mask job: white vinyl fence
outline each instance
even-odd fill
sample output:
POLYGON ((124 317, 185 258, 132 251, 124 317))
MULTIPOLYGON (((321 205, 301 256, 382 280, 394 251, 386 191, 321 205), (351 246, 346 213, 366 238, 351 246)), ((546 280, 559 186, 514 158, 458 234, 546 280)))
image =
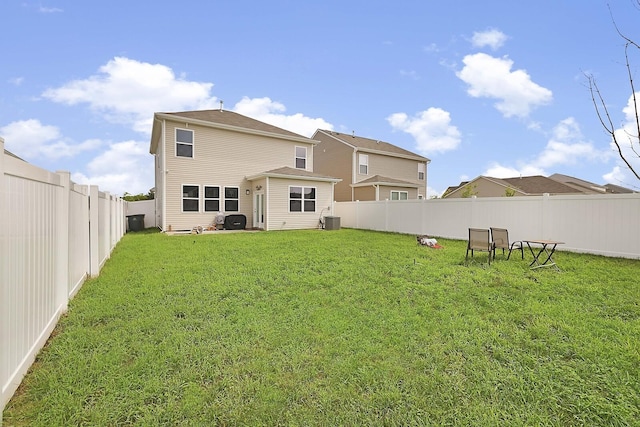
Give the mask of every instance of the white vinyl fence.
POLYGON ((562 250, 636 259, 640 258, 640 193, 611 195, 540 196, 444 199, 368 202, 336 202, 334 215, 340 217, 341 227, 376 230, 418 235, 427 234, 438 237, 464 240, 468 240, 468 227, 480 228, 499 227, 508 229, 510 240, 545 239, 566 242, 557 249, 562 250))
POLYGON ((124 213, 126 202, 108 193, 100 192, 96 186, 82 186, 71 182, 69 172, 51 173, 4 153, 4 141, 0 138, 0 392, 0 412, 11 398, 38 352, 46 342, 60 317, 67 310, 67 304, 89 276, 96 276, 125 231, 124 213))

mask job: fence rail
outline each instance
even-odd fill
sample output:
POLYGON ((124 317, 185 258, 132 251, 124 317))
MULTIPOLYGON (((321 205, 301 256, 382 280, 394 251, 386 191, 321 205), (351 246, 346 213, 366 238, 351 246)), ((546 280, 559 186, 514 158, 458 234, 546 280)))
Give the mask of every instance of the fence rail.
POLYGON ((637 217, 640 210, 640 194, 605 195, 543 196, 446 199, 368 202, 336 202, 334 214, 341 217, 341 225, 347 227, 421 235, 428 234, 438 237, 464 240, 468 239, 468 227, 482 228, 497 227, 508 228, 510 240, 547 239, 563 241, 562 250, 636 259, 640 258, 640 222, 637 217))
POLYGON ((60 316, 66 311, 68 302, 77 292, 88 277, 98 275, 102 266, 125 231, 124 213, 127 205, 122 199, 98 190, 97 186, 84 186, 73 183, 68 172, 54 173, 41 169, 5 153, 4 140, 0 137, 0 388, 0 411, 4 408, 53 330, 60 316))

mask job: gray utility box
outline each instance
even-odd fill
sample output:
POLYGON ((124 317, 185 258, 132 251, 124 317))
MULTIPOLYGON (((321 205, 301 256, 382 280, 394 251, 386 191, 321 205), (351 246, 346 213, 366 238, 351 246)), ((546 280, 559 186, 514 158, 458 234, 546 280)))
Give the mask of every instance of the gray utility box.
POLYGON ((325 229, 328 230, 339 230, 340 228, 340 217, 330 216, 326 216, 324 217, 325 221, 325 229))

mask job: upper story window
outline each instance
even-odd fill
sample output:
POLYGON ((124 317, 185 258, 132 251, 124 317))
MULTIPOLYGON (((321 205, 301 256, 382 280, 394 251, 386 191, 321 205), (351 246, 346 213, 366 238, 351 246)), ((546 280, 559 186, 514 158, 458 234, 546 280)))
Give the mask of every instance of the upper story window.
POLYGON ((224 187, 224 202, 225 212, 239 212, 239 187, 224 187))
POLYGON ((182 212, 199 212, 199 185, 182 185, 182 212))
POLYGON ((314 187, 291 186, 289 189, 289 201, 290 205, 289 212, 315 212, 316 200, 316 188, 314 187))
POLYGON ((359 174, 363 175, 367 175, 368 173, 368 155, 364 154, 359 154, 359 174))
POLYGON ((425 179, 425 175, 426 165, 423 163, 419 163, 418 166, 418 180, 423 180, 425 179))
POLYGON ((408 192, 406 191, 391 191, 391 200, 408 200, 408 192))
POLYGON ((204 186, 204 208, 205 212, 216 212, 220 211, 220 187, 216 186, 204 186))
POLYGON ((295 148, 295 167, 299 169, 306 169, 307 153, 307 147, 297 146, 295 148))
POLYGON ((194 131, 185 129, 180 129, 176 128, 176 156, 181 157, 193 157, 193 149, 194 131))

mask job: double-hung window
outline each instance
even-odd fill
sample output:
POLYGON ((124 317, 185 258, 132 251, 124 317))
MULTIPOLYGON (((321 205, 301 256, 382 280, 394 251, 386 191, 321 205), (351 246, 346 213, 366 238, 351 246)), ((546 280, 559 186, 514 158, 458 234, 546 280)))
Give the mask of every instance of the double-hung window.
POLYGON ((424 180, 425 178, 425 167, 426 167, 425 163, 418 163, 418 180, 424 180))
POLYGON ((316 200, 316 187, 289 186, 289 212, 315 212, 316 200))
POLYGON ((182 212, 199 212, 199 185, 182 185, 182 212))
POLYGON ((239 187, 224 187, 224 202, 225 212, 235 212, 239 211, 239 187))
POLYGON ((306 169, 307 153, 307 147, 297 146, 295 148, 295 168, 300 169, 306 169))
POLYGON ((194 133, 192 130, 176 128, 176 156, 181 157, 193 157, 193 149, 194 133))
POLYGON ((391 191, 391 200, 408 200, 408 192, 406 191, 391 191))
POLYGON ((216 212, 220 211, 220 187, 216 186, 204 186, 204 212, 216 212))
POLYGON ((363 175, 367 175, 368 173, 368 155, 364 154, 359 154, 358 159, 359 157, 359 174, 363 175))

